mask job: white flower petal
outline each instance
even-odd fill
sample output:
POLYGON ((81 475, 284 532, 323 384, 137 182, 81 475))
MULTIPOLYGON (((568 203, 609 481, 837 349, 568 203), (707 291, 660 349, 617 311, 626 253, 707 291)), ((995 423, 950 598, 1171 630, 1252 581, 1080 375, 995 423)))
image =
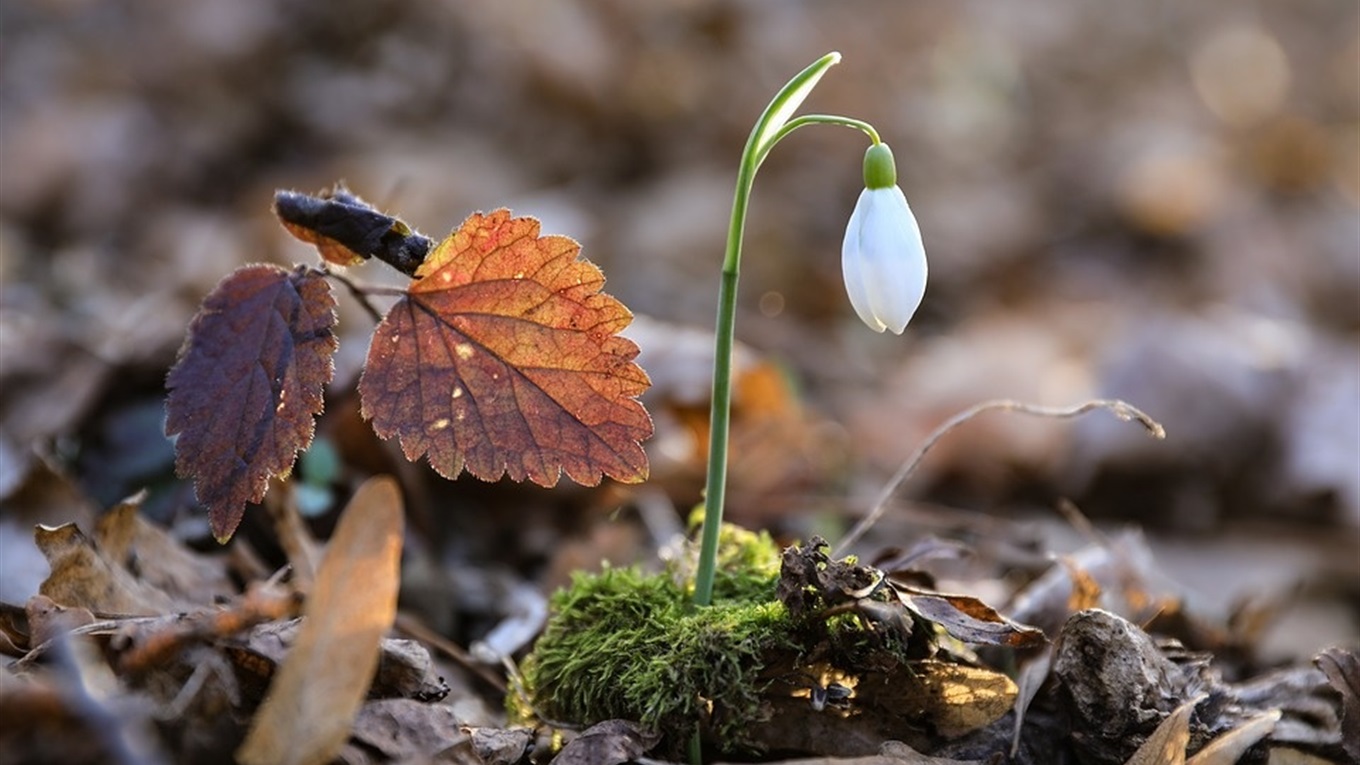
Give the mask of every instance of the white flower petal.
POLYGON ((850 219, 843 245, 843 273, 851 303, 862 320, 875 331, 891 330, 896 334, 902 333, 922 300, 927 279, 928 269, 919 228, 901 189, 895 186, 879 189, 864 189, 850 219))
POLYGON ((887 327, 876 318, 871 308, 868 284, 863 261, 859 254, 861 246, 860 237, 867 204, 866 197, 870 192, 866 189, 862 193, 852 215, 843 243, 843 277, 851 303, 857 314, 866 325, 878 332, 883 332, 887 327))

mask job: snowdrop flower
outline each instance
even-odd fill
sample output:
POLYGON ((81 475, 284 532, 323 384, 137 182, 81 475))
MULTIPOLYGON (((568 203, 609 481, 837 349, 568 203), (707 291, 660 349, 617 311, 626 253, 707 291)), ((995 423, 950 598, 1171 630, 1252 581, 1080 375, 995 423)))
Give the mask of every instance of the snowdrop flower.
POLYGON ((887 144, 877 143, 868 148, 864 161, 865 186, 850 219, 843 243, 843 275, 850 300, 857 314, 871 328, 878 332, 889 329, 896 334, 902 333, 923 299, 928 268, 919 227, 903 193, 896 184, 896 171, 892 153, 887 144))

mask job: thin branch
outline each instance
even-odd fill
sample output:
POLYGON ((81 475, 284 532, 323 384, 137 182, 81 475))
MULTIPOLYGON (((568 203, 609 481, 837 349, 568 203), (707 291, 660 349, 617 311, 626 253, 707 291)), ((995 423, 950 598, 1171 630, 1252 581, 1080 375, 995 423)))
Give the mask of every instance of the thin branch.
POLYGON ((395 290, 390 288, 359 284, 345 275, 324 266, 316 271, 344 285, 352 296, 357 300, 373 320, 375 324, 381 322, 383 318, 382 314, 368 299, 370 295, 380 294, 385 295, 391 294, 398 295, 404 295, 406 290, 395 290))
POLYGON ((947 434, 955 428, 982 413, 991 410, 1004 410, 1045 417, 1063 419, 1075 417, 1096 409, 1107 410, 1120 420, 1141 424, 1153 438, 1165 439, 1164 427, 1141 410, 1121 400, 1113 399, 1091 400, 1076 406, 1064 408, 1035 405, 1006 399, 984 401, 955 415, 934 430, 904 463, 879 493, 870 512, 855 525, 836 546, 834 554, 841 555, 881 518, 889 501, 904 482, 917 468, 927 453, 947 434))

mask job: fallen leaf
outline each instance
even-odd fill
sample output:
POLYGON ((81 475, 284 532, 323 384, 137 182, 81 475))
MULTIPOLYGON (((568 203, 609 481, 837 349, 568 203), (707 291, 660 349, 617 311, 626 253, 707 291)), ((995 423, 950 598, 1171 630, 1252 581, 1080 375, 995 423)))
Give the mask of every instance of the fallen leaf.
MULTIPOLYGON (((265 622, 286 618, 297 612, 303 599, 294 592, 266 585, 250 587, 245 593, 226 602, 200 608, 193 612, 169 614, 155 619, 140 619, 126 622, 117 629, 119 652, 117 666, 121 672, 136 674, 164 671, 178 661, 188 661, 187 656, 195 647, 205 643, 218 644, 227 654, 235 654, 238 647, 230 640, 237 634, 265 622)), ((253 676, 260 677, 259 690, 253 696, 252 708, 263 696, 273 665, 243 654, 239 657, 230 655, 226 659, 241 668, 248 680, 253 676)))
POLYGON ((1051 644, 1029 652, 1023 652, 1018 658, 1017 683, 1017 696, 1014 706, 1015 712, 1011 740, 1010 754, 1013 759, 1020 750, 1022 735, 1029 707, 1043 686, 1049 675, 1053 660, 1054 648, 1051 644))
POLYGON ((988 669, 935 660, 910 662, 901 672, 863 676, 856 690, 857 697, 864 706, 890 710, 893 715, 912 719, 917 725, 927 725, 943 738, 952 739, 995 722, 1012 708, 1018 688, 1006 675, 988 669))
POLYGON ((1014 595, 1009 615, 1014 620, 1039 627, 1050 637, 1055 637, 1071 614, 1090 608, 1103 607, 1139 624, 1144 624, 1165 610, 1178 608, 1179 599, 1173 588, 1166 580, 1145 539, 1139 531, 1124 531, 1110 538, 1099 536, 1095 542, 1072 554, 1058 556, 1048 570, 1014 595))
POLYGON ((29 645, 35 647, 56 639, 63 634, 95 622, 95 617, 89 610, 78 606, 69 607, 63 606, 43 595, 37 595, 29 599, 25 606, 25 615, 27 620, 29 645))
POLYGON ((323 390, 333 374, 332 356, 337 348, 335 302, 325 278, 301 266, 291 273, 272 265, 251 265, 232 272, 207 296, 189 328, 188 336, 168 377, 166 435, 176 436, 176 468, 180 475, 193 478, 198 500, 208 509, 213 535, 224 543, 239 525, 246 502, 260 502, 272 475, 287 475, 300 452, 311 443, 317 416, 323 408, 323 390))
POLYGON ((46 558, 52 571, 40 586, 40 592, 62 606, 82 607, 105 615, 154 615, 189 610, 212 603, 235 592, 222 561, 195 553, 140 516, 140 495, 117 505, 96 522, 93 537, 85 535, 74 523, 52 528, 40 525, 34 531, 35 544, 46 558))
POLYGON ((1010 620, 980 600, 970 596, 933 592, 893 583, 893 588, 904 605, 919 615, 938 624, 954 637, 966 643, 1026 648, 1043 645, 1046 641, 1043 631, 1010 620))
MULTIPOLYGON (((467 741, 470 737, 463 732, 454 708, 448 705, 424 703, 409 699, 384 699, 365 704, 359 711, 354 723, 351 745, 382 754, 385 762, 447 762, 434 756, 467 741)), ((461 761, 472 762, 472 757, 464 757, 461 761)))
POLYGON ((1161 722, 1153 732, 1135 752, 1125 765, 1183 765, 1186 761, 1186 748, 1190 740, 1189 722, 1195 708, 1205 697, 1199 695, 1179 706, 1161 722))
POLYGON ((542 486, 554 485, 562 471, 579 484, 594 485, 604 475, 629 484, 647 478, 647 458, 638 442, 652 435, 652 422, 637 398, 649 385, 648 377, 634 362, 638 346, 615 334, 629 324, 632 315, 619 301, 600 292, 604 279, 598 268, 578 258, 579 244, 563 236, 538 237, 539 223, 531 218, 511 218, 508 209, 487 215, 475 214, 436 248, 416 273, 417 278, 376 329, 359 386, 363 412, 381 438, 398 437, 408 460, 425 456, 440 474, 453 479, 465 468, 481 480, 528 479, 542 486))
POLYGON ((224 559, 194 552, 157 525, 147 520, 140 512, 144 492, 120 503, 103 515, 96 523, 94 537, 100 549, 108 559, 135 573, 139 580, 162 591, 181 604, 209 605, 236 593, 236 589, 227 573, 224 559))
POLYGON ((557 765, 616 765, 632 761, 643 755, 659 742, 660 735, 633 722, 615 719, 601 722, 587 729, 569 743, 552 761, 557 765))
POLYGON ((102 508, 91 499, 55 459, 37 453, 19 489, 0 502, 0 600, 12 604, 22 604, 38 592, 50 569, 36 543, 35 529, 40 526, 54 528, 70 522, 83 529, 92 528, 102 508))
POLYGON ((314 765, 330 761, 344 745, 377 668, 382 638, 395 619, 403 525, 402 499, 395 481, 389 477, 374 477, 360 487, 342 515, 326 551, 304 610, 304 619, 293 648, 283 662, 236 758, 244 765, 314 765))
POLYGON ((1332 647, 1323 651, 1314 659, 1314 663, 1325 675, 1329 683, 1342 697, 1341 739, 1347 754, 1360 762, 1360 657, 1356 651, 1332 647))
POLYGON ((33 629, 27 608, 8 603, 0 599, 0 655, 11 657, 19 657, 26 653, 33 645, 33 629))
POLYGON ((1215 739, 1187 761, 1187 765, 1235 765, 1248 749, 1270 734, 1281 717, 1280 710, 1273 710, 1265 714, 1259 715, 1215 739))
POLYGON ((786 547, 781 554, 781 567, 776 596, 794 618, 866 599, 886 584, 884 573, 847 559, 832 559, 828 553, 830 547, 822 537, 814 535, 803 545, 786 547))
POLYGON ((130 615, 156 615, 181 610, 181 604, 159 589, 138 579, 129 571, 108 558, 91 539, 72 523, 53 528, 38 526, 34 533, 35 542, 50 564, 51 572, 38 591, 60 606, 84 608, 99 614, 130 615))

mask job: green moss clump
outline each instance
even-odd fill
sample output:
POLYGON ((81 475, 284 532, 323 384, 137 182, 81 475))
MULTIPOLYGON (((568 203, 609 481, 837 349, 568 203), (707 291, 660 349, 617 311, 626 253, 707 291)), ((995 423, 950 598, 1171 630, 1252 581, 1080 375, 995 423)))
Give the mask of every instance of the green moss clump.
POLYGON ((673 573, 647 574, 631 568, 575 575, 571 586, 553 595, 550 623, 522 667, 529 699, 537 713, 549 719, 585 724, 616 718, 635 720, 663 732, 673 747, 686 742, 703 718, 724 746, 741 747, 743 729, 758 718, 762 683, 757 679, 771 650, 790 646, 792 626, 786 609, 775 597, 781 554, 767 534, 759 534, 724 525, 713 606, 700 609, 693 607, 688 586, 680 585, 673 573))
POLYGON ((754 532, 725 522, 720 529, 713 594, 714 602, 731 601, 745 603, 774 601, 781 568, 781 551, 766 531, 754 532))

